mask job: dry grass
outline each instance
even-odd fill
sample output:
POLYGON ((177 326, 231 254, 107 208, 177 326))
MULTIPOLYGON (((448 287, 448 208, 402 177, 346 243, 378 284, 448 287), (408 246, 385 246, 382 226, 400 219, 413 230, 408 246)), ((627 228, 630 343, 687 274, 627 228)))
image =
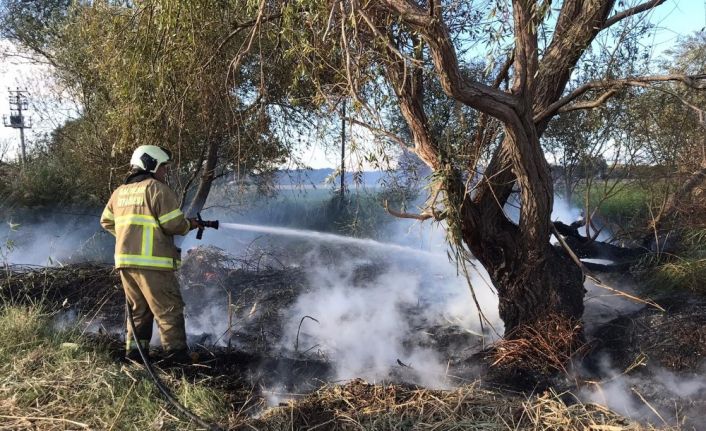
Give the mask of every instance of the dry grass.
POLYGON ((490 352, 490 359, 493 366, 507 369, 529 371, 546 375, 550 375, 556 372, 561 372, 568 374, 565 367, 573 358, 586 352, 588 348, 581 341, 581 322, 553 314, 532 324, 519 327, 507 334, 505 338, 496 343, 494 347, 490 352))
POLYGON ((59 267, 5 266, 0 267, 0 303, 31 305, 42 303, 46 309, 55 310, 65 308, 74 308, 83 316, 90 319, 99 314, 113 321, 122 321, 124 302, 119 277, 111 266, 83 263, 59 267))
POLYGON ((250 429, 266 430, 307 429, 345 430, 362 429, 400 430, 405 429, 464 429, 507 430, 521 410, 521 403, 517 399, 513 402, 502 396, 473 386, 450 391, 437 391, 405 387, 397 385, 372 385, 358 379, 341 386, 327 386, 295 403, 291 402, 285 406, 269 410, 259 419, 249 424, 250 429))
MULTIPOLYGON (((578 403, 568 406, 562 401, 563 397, 551 392, 530 398, 484 389, 478 383, 447 391, 432 390, 400 385, 374 385, 358 380, 342 385, 329 385, 297 401, 263 411, 258 418, 246 417, 236 404, 248 404, 230 389, 215 386, 212 381, 189 381, 163 373, 164 378, 183 404, 201 416, 234 429, 265 430, 517 430, 613 431, 644 429, 597 405, 578 403)), ((53 316, 38 306, 14 305, 0 301, 0 430, 34 429, 41 430, 80 429, 195 429, 170 410, 141 368, 117 362, 106 345, 81 337, 77 330, 57 331, 52 325, 53 316)), ((513 338, 500 342, 495 352, 496 366, 544 367, 548 371, 562 370, 568 359, 583 351, 575 336, 578 330, 575 322, 548 319, 541 324, 515 333, 513 338)), ((78 279, 104 286, 104 292, 92 298, 102 301, 113 292, 111 273, 104 268, 49 269, 30 274, 25 271, 5 272, 0 289, 13 289, 13 297, 43 297, 51 303, 53 290, 64 290, 78 279), (49 283, 52 291, 47 291, 42 283, 49 283)))
POLYGON ((567 406, 561 399, 559 395, 553 392, 548 392, 540 396, 535 397, 523 403, 524 418, 522 424, 525 429, 540 431, 566 430, 605 431, 638 430, 643 429, 638 424, 633 423, 600 405, 591 403, 587 404, 578 403, 567 406))
POLYGON ((358 379, 342 386, 327 386, 301 400, 268 410, 259 418, 237 428, 243 430, 421 430, 548 431, 612 431, 653 429, 643 427, 624 418, 599 405, 578 403, 568 407, 557 394, 551 392, 528 398, 485 390, 474 384, 449 391, 431 390, 405 387, 398 385, 371 385, 358 379))
MULTIPOLYGON (((75 331, 56 331, 52 326, 52 316, 38 306, 28 307, 0 305, 0 430, 17 430, 26 429, 45 430, 90 429, 112 430, 123 429, 194 429, 191 425, 172 414, 143 369, 136 365, 121 364, 112 357, 107 345, 82 337, 75 331)), ((227 408, 223 394, 205 385, 187 382, 167 374, 162 374, 182 402, 208 418, 227 418, 227 408)))

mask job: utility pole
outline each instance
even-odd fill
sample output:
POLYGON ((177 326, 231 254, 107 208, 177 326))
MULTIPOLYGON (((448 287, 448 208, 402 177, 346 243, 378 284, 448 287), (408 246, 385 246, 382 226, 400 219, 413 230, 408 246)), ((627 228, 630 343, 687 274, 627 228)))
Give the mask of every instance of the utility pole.
POLYGON ((31 117, 27 122, 23 112, 28 109, 28 91, 17 88, 15 91, 8 89, 9 96, 10 112, 9 123, 7 116, 3 115, 3 122, 5 127, 15 128, 20 130, 21 148, 21 161, 23 167, 26 160, 26 150, 24 133, 24 129, 32 128, 31 117))
POLYGON ((345 142, 346 136, 345 127, 346 101, 344 100, 341 110, 341 175, 340 192, 340 196, 341 204, 344 200, 345 194, 345 142))

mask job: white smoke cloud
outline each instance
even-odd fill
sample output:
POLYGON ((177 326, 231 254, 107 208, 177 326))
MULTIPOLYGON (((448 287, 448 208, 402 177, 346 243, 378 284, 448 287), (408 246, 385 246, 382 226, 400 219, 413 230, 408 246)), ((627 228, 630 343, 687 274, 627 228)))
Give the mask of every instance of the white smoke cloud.
POLYGON ((58 214, 44 219, 38 219, 27 221, 11 218, 6 219, 0 226, 0 260, 4 260, 9 264, 52 266, 78 261, 92 260, 107 263, 112 260, 112 250, 108 244, 110 235, 103 232, 98 223, 98 216, 85 215, 75 216, 58 214))
MULTIPOLYGON (((414 346, 410 339, 425 339, 424 331, 431 325, 455 325, 477 334, 481 334, 481 326, 466 280, 456 274, 456 268, 445 255, 428 254, 422 257, 395 252, 376 257, 387 264, 382 273, 375 273, 368 279, 356 281, 356 270, 359 265, 372 262, 354 261, 339 265, 309 264, 307 274, 312 290, 299 297, 292 309, 287 311, 286 327, 289 331, 282 344, 283 349, 292 349, 297 342, 297 330, 303 316, 317 318, 318 323, 308 319, 303 320, 299 341, 299 352, 309 349, 331 359, 336 366, 336 380, 345 380, 360 377, 375 381, 387 378, 402 367, 406 378, 428 387, 446 387, 449 383, 446 378, 447 358, 440 352, 431 347, 414 346), (412 369, 399 365, 398 360, 412 369)), ((472 278, 476 292, 487 316, 502 333, 502 326, 497 315, 497 298, 475 273, 472 278)), ((425 229, 435 228, 427 224, 425 229)))
MULTIPOLYGON (((584 218, 584 215, 582 210, 574 206, 563 197, 555 195, 554 200, 554 204, 551 216, 552 221, 560 221, 569 225, 584 218)), ((605 226, 601 225, 598 221, 593 219, 589 231, 591 235, 595 235, 597 233, 596 228, 601 230, 596 239, 599 241, 609 241, 612 237, 611 231, 605 226)), ((586 236, 586 226, 579 228, 579 234, 586 236)))
POLYGON ((591 402, 603 405, 633 420, 654 425, 676 425, 684 422, 700 430, 706 423, 703 407, 706 402, 706 376, 693 374, 679 374, 659 366, 646 364, 646 368, 632 374, 625 374, 614 368, 606 357, 600 359, 601 374, 605 376, 601 381, 584 387, 579 393, 579 398, 584 402, 591 402))
MULTIPOLYGON (((361 286, 354 286, 351 281, 353 271, 329 271, 322 267, 315 270, 309 276, 314 287, 313 291, 300 296, 290 313, 289 323, 284 328, 297 328, 301 317, 308 315, 317 319, 318 323, 308 320, 303 321, 304 330, 299 339, 301 351, 315 346, 336 363, 336 380, 346 380, 361 377, 375 381, 387 377, 391 369, 397 366, 398 359, 408 362, 422 362, 411 364, 440 375, 444 371, 437 353, 428 349, 405 349, 403 343, 410 330, 405 311, 416 306, 419 299, 419 278, 413 275, 392 271, 381 275, 361 286)), ((292 346, 296 341, 296 334, 290 332, 284 341, 284 346, 292 346)))

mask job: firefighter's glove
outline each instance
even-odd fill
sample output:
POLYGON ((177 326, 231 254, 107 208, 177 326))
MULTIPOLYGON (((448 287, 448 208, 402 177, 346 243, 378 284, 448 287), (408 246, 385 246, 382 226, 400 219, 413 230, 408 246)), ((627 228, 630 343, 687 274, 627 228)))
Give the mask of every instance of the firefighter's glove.
POLYGON ((196 218, 188 218, 188 220, 190 224, 190 230, 192 230, 200 228, 204 228, 203 224, 199 222, 196 218))

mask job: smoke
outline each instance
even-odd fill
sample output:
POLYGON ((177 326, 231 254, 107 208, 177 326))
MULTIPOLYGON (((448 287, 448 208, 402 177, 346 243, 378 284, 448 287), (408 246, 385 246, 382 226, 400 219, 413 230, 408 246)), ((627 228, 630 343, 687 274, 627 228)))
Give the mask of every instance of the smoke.
MULTIPOLYGON (((503 333, 503 326, 498 314, 498 300, 485 270, 477 263, 469 266, 471 284, 481 309, 476 308, 468 282, 447 254, 448 247, 443 224, 386 217, 385 223, 378 227, 376 241, 391 245, 372 244, 303 231, 291 232, 297 227, 306 226, 310 220, 292 220, 289 214, 277 215, 273 208, 297 212, 302 211, 282 202, 286 198, 278 198, 271 206, 257 207, 244 214, 205 212, 204 217, 222 219, 219 232, 205 231, 204 241, 244 258, 254 248, 265 249, 276 255, 278 264, 303 271, 307 287, 288 309, 280 311, 282 336, 277 347, 283 354, 328 360, 335 368, 334 374, 337 381, 360 377, 375 381, 390 379, 406 380, 431 387, 447 387, 452 383, 447 375, 450 360, 458 359, 464 349, 467 356, 503 333), (232 222, 261 226, 272 220, 279 220, 291 229, 270 229, 228 224, 232 222), (267 230, 292 235, 286 236, 267 234, 267 230), (481 311, 486 322, 481 325, 481 311)), ((210 305, 188 304, 198 311, 187 314, 187 327, 193 341, 208 331, 214 340, 225 343, 222 333, 227 330, 222 297, 210 305)), ((306 205, 315 208, 331 196, 328 192, 312 191, 299 199, 306 205)), ((236 331, 258 317, 264 304, 258 304, 256 311, 244 310, 236 316, 236 331)), ((189 235, 181 245, 187 250, 199 244, 189 235)), ((206 295, 204 302, 215 299, 206 295)))
MULTIPOLYGON (((287 309, 263 310, 260 305, 233 314, 235 326, 230 329, 228 315, 231 311, 223 289, 183 285, 187 311, 187 328, 190 343, 226 345, 229 341, 228 329, 237 333, 247 323, 274 313, 281 322, 281 336, 266 354, 325 360, 331 364, 335 381, 361 377, 372 381, 391 380, 413 382, 427 387, 446 388, 460 383, 449 375, 450 364, 466 357, 504 332, 498 313, 498 298, 482 265, 476 262, 471 265, 470 286, 454 262, 449 261, 444 223, 419 222, 412 220, 391 219, 378 233, 377 241, 395 243, 395 247, 336 244, 334 239, 309 235, 295 238, 232 230, 206 231, 202 242, 196 241, 193 232, 185 238, 182 245, 185 250, 200 245, 214 245, 243 258, 254 249, 267 250, 280 266, 302 272, 307 285, 287 309), (400 247, 410 247, 425 253, 408 253, 400 247), (479 311, 474 304, 471 287, 479 303, 479 311), (490 323, 481 324, 480 311, 490 323)), ((706 398, 706 378, 702 375, 682 375, 655 366, 637 375, 625 375, 604 359, 600 366, 601 383, 584 387, 578 395, 585 402, 598 402, 632 418, 658 423, 676 421, 673 405, 687 406, 679 414, 704 417, 687 400, 706 398)), ((13 263, 52 265, 91 258, 110 263, 112 242, 107 234, 98 234, 97 218, 56 216, 44 222, 24 223, 12 230, 7 225, 0 228, 0 241, 13 243, 11 249, 4 248, 6 260, 13 263)), ((588 333, 616 317, 639 310, 641 305, 602 289, 588 282, 585 318, 588 333)), ((204 212, 204 218, 218 218, 225 222, 260 224, 278 217, 287 218, 266 205, 243 214, 204 212)), ((580 211, 571 207, 562 199, 556 198, 552 218, 570 224, 580 216, 580 211)), ((329 196, 325 191, 320 198, 305 195, 306 205, 314 205, 329 196)), ((621 289, 633 294, 636 288, 616 279, 621 289)), ((158 332, 155 327, 153 345, 159 345, 158 332)), ((283 383, 277 391, 285 392, 288 386, 283 383)), ((62 320, 56 326, 68 324, 62 320)))
POLYGON ((334 362, 336 367, 336 380, 347 380, 357 377, 378 381, 389 377, 397 371, 404 371, 407 380, 429 387, 447 387, 449 383, 446 373, 448 364, 439 351, 431 347, 419 345, 419 340, 430 342, 423 332, 431 325, 447 325, 452 322, 480 334, 479 322, 469 317, 478 314, 473 308, 467 287, 448 277, 448 268, 436 266, 440 263, 435 257, 432 262, 416 261, 416 271, 407 266, 410 262, 401 257, 398 262, 392 262, 384 270, 363 279, 356 272, 363 265, 370 265, 370 261, 353 261, 334 267, 319 264, 311 265, 307 275, 312 289, 301 296, 287 313, 285 328, 288 332, 282 343, 283 349, 291 349, 296 345, 299 351, 312 351, 334 362), (317 321, 302 318, 309 315, 317 321), (436 275, 437 284, 430 284, 436 275))
POLYGON ((582 212, 580 209, 573 206, 564 198, 558 195, 555 195, 554 200, 554 204, 551 217, 553 221, 560 221, 567 224, 570 224, 582 218, 582 212))
POLYGON ((102 231, 98 222, 98 216, 84 215, 78 215, 49 214, 42 217, 35 216, 30 220, 26 221, 22 218, 17 219, 9 218, 0 227, 0 260, 12 264, 27 265, 52 266, 75 262, 90 261, 108 263, 112 262, 112 249, 110 235, 102 231))
MULTIPOLYGON (((560 221, 568 225, 585 218, 584 211, 574 206, 563 197, 555 195, 554 200, 554 204, 551 217, 553 221, 560 221)), ((589 232, 592 236, 598 234, 596 238, 599 241, 610 241, 612 237, 612 233, 608 227, 603 225, 594 217, 591 221, 591 226, 589 226, 589 232)), ((586 236, 586 227, 584 226, 579 229, 579 234, 586 236)), ((554 237, 551 238, 556 241, 554 237)))
MULTIPOLYGON (((261 232, 227 230, 227 222, 213 239, 229 252, 245 256, 247 247, 258 246, 278 251, 278 261, 304 273, 306 288, 287 310, 280 310, 282 336, 277 346, 279 353, 331 361, 336 381, 362 377, 373 381, 396 379, 436 388, 448 387, 453 383, 447 373, 451 358, 446 350, 461 350, 472 346, 471 339, 478 346, 486 344, 502 333, 502 323, 497 314, 498 300, 481 265, 471 267, 470 280, 486 321, 482 326, 479 311, 474 304, 468 283, 445 253, 444 227, 430 223, 420 224, 403 220, 387 225, 384 237, 396 239, 393 245, 371 244, 339 237, 318 235, 304 231, 292 232, 293 238, 275 235, 263 237, 261 232), (448 346, 452 337, 461 337, 456 346, 448 346), (446 328, 447 333, 432 331, 439 328, 446 328)), ((226 343, 227 324, 225 299, 218 288, 195 296, 187 290, 184 297, 187 303, 187 327, 192 341, 204 338, 204 334, 210 334, 210 342, 226 343)), ((235 315, 236 332, 265 312, 266 304, 258 304, 235 315)), ((188 247, 189 237, 183 244, 188 247)))
MULTIPOLYGON (((434 352, 426 350, 406 352, 402 344, 409 329, 404 311, 417 307, 419 292, 419 280, 416 276, 393 271, 381 275, 361 286, 355 286, 352 281, 353 275, 352 267, 331 272, 322 267, 309 274, 315 290, 301 296, 291 311, 288 327, 296 327, 300 316, 309 315, 317 319, 317 324, 308 322, 301 341, 310 345, 315 342, 318 350, 330 354, 337 365, 337 380, 345 380, 360 376, 376 380, 386 376, 396 360, 412 354, 432 359, 431 370, 439 370, 434 352)), ((296 342, 291 335, 285 339, 285 345, 292 345, 296 342)))
POLYGON ((643 365, 643 369, 633 374, 628 374, 615 369, 607 357, 601 357, 600 362, 600 373, 604 376, 602 381, 584 387, 578 395, 582 401, 601 404, 626 417, 640 422, 661 425, 685 425, 700 429, 706 426, 706 418, 704 414, 704 405, 706 405, 706 376, 694 374, 678 374, 656 365, 649 366, 643 365))

